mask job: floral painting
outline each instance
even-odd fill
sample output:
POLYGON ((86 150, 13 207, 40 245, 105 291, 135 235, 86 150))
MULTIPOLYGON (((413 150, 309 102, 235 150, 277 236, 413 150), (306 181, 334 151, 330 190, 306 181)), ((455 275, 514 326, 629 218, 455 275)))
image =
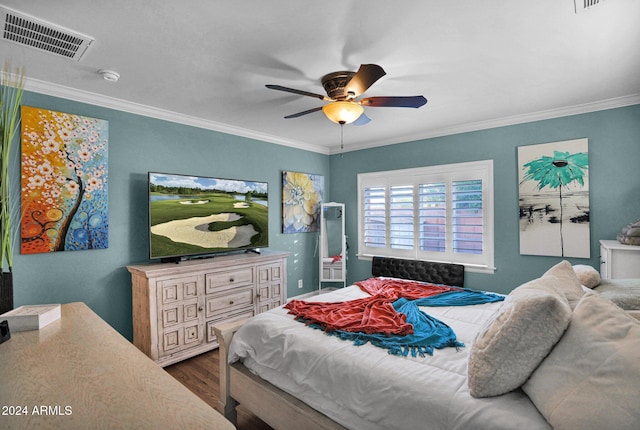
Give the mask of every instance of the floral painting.
POLYGON ((309 174, 296 172, 282 171, 283 205, 283 233, 313 232, 319 230, 320 207, 323 199, 324 189, 324 177, 320 175, 309 174))
POLYGON ((22 212, 21 227, 21 253, 26 254, 108 248, 108 153, 108 121, 31 107, 22 106, 22 138, 21 193, 22 212))
POLYGON ((590 229, 588 140, 586 138, 552 143, 518 147, 519 186, 520 254, 586 258, 590 258, 590 229))

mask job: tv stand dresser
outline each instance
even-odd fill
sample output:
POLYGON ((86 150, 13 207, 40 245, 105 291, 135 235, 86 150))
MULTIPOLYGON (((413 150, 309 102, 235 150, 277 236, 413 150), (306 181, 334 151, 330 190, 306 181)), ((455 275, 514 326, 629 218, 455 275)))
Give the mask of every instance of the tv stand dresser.
POLYGON ((287 286, 286 252, 262 250, 260 254, 250 253, 222 255, 211 258, 182 261, 178 263, 167 263, 126 266, 132 277, 133 344, 162 367, 218 347, 213 325, 251 317, 285 303, 287 286))

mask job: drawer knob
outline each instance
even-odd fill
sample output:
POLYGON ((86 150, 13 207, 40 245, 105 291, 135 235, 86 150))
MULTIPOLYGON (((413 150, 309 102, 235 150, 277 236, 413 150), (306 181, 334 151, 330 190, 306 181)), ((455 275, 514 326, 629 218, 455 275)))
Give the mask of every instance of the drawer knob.
POLYGON ((230 278, 229 282, 232 282, 230 283, 234 282, 234 278, 230 278))
POLYGON ((198 311, 203 311, 203 308, 202 307, 198 307, 198 311))
POLYGON ((233 299, 232 301, 231 299, 229 302, 230 305, 233 305, 234 303, 233 299))

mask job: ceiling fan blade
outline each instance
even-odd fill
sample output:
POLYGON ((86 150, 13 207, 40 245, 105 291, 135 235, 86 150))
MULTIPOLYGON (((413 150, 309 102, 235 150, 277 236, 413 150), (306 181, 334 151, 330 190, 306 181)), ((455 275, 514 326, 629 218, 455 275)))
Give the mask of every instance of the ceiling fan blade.
POLYGON ((364 93, 369 87, 386 74, 386 73, 381 66, 374 64, 362 64, 357 72, 345 86, 345 96, 349 96, 356 97, 364 93))
POLYGON ((317 107, 308 110, 289 115, 284 117, 286 119, 296 118, 304 115, 322 110, 322 107, 317 107))
POLYGON ((286 87, 278 85, 267 84, 266 86, 267 88, 301 95, 317 98, 321 100, 331 100, 323 95, 318 94, 286 87))
POLYGON ((362 113, 360 117, 353 122, 352 125, 359 126, 368 124, 371 120, 371 119, 367 117, 365 113, 362 113))
POLYGON ((426 104, 428 99, 421 95, 419 96, 391 96, 387 97, 383 96, 365 98, 359 101, 360 104, 364 106, 375 107, 407 107, 418 108, 426 104))

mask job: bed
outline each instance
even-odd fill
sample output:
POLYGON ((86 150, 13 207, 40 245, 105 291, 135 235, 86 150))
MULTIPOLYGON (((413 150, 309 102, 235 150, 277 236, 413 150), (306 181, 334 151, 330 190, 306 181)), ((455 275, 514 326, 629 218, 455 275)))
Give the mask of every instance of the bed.
MULTIPOLYGON (((461 429, 640 428, 640 416, 636 410, 640 391, 635 381, 640 380, 640 323, 597 293, 585 292, 569 263, 565 261, 553 267, 541 277, 515 289, 503 300, 465 306, 421 306, 420 310, 450 326, 463 347, 436 348, 432 354, 396 355, 371 343, 355 346, 352 342, 302 324, 283 306, 245 321, 222 325, 215 328, 220 344, 220 398, 218 408, 231 422, 236 420, 235 406, 240 403, 275 429, 461 429), (592 339, 597 348, 584 344, 585 336, 592 339)), ((371 265, 374 279, 398 278, 464 287, 464 267, 457 265, 392 259, 376 257, 371 265)), ((348 302, 370 297, 360 286, 352 286, 310 298, 308 302, 348 302)))

